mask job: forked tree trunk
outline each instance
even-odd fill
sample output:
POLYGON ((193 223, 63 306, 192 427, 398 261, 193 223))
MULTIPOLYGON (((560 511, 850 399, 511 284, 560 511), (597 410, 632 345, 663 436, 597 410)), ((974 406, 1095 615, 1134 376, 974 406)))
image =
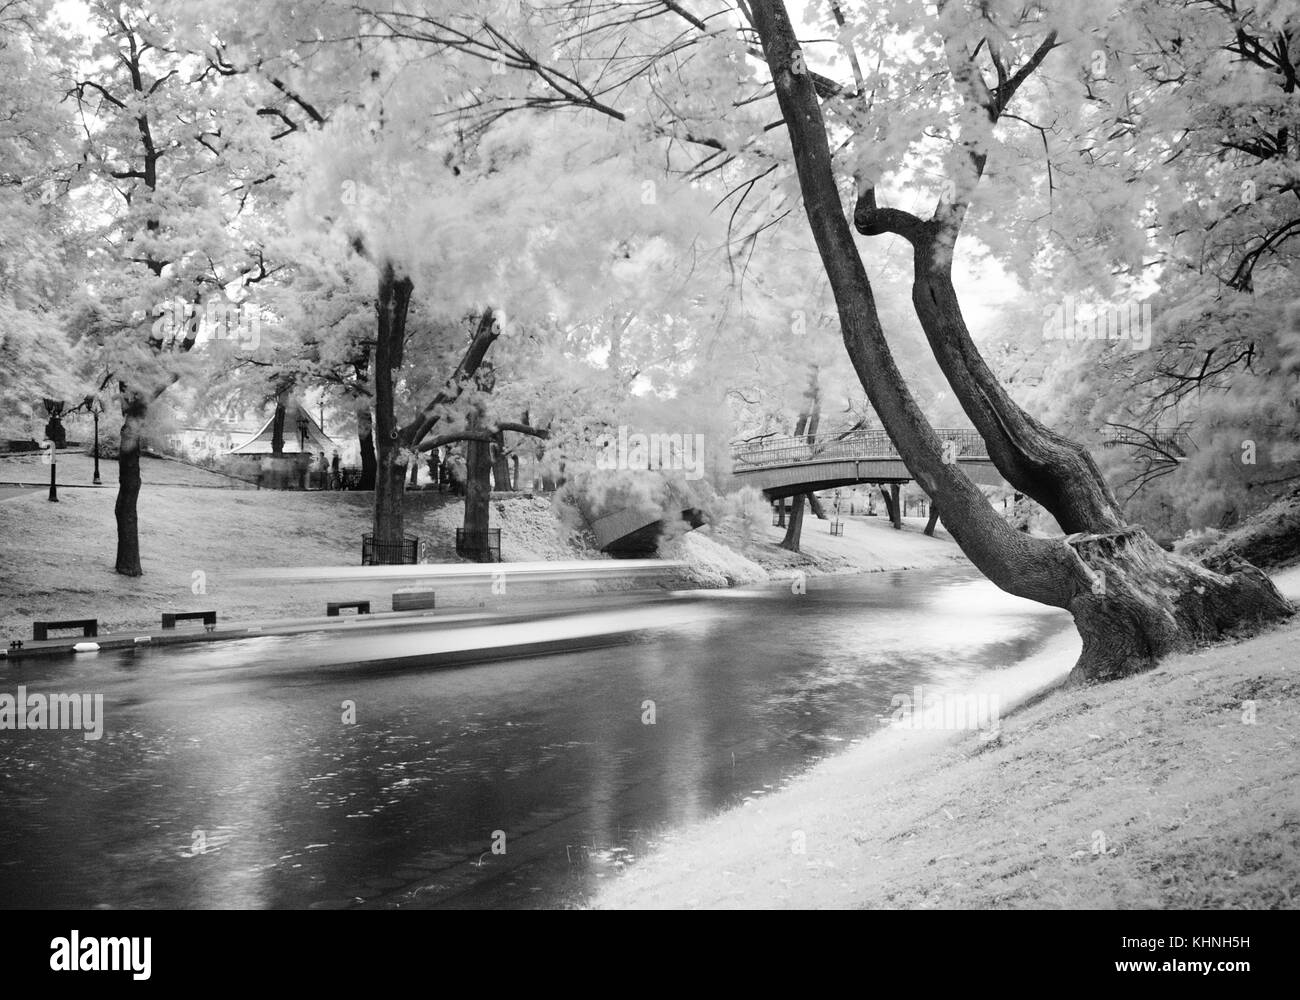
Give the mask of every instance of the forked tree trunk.
POLYGON ((793 497, 786 533, 779 546, 795 553, 800 552, 801 534, 805 503, 805 494, 799 494, 793 497))
POLYGON ((117 532, 115 572, 135 578, 142 575, 138 528, 138 499, 141 488, 141 432, 148 408, 145 397, 122 386, 122 400, 123 423, 120 434, 118 462, 119 470, 119 488, 115 504, 115 516, 117 532))
MULTIPOLYGON (((1083 650, 1071 676, 1075 682, 1108 679, 1151 667, 1164 655, 1227 632, 1290 615, 1295 611, 1258 569, 1239 563, 1220 567, 1222 574, 1164 552, 1139 528, 1113 530, 1123 517, 1091 460, 1078 458, 1078 446, 1034 456, 1035 476, 1021 488, 1044 504, 1072 534, 1063 539, 1043 539, 1017 532, 1003 521, 956 463, 944 461, 939 440, 903 381, 882 331, 872 290, 841 203, 818 99, 782 0, 752 0, 751 7, 794 154, 806 212, 836 301, 846 348, 870 401, 920 487, 944 509, 946 527, 967 556, 993 583, 1010 593, 1071 611, 1083 640, 1083 650), (1102 531, 1078 532, 1098 525, 1102 531)), ((948 356, 945 375, 959 397, 981 396, 987 403, 987 418, 975 421, 982 434, 988 420, 1014 421, 976 371, 978 354, 971 354, 958 365, 948 356)), ((918 279, 918 298, 930 298, 951 319, 941 291, 926 273, 918 279)), ((990 453, 1000 470, 1009 457, 991 430, 990 453)), ((966 348, 945 343, 935 350, 943 368, 945 351, 963 352, 966 348)))
POLYGON ((896 484, 889 485, 881 484, 880 491, 885 506, 888 519, 895 528, 899 527, 900 522, 897 504, 897 494, 898 488, 896 484))

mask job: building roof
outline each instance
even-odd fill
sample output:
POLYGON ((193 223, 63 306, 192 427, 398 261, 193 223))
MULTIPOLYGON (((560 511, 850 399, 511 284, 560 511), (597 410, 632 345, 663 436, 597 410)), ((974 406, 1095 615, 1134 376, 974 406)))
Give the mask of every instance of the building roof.
MULTIPOLYGON (((294 400, 286 405, 283 426, 283 454, 296 454, 303 450, 313 453, 331 452, 339 447, 337 443, 323 432, 311 413, 294 400), (301 448, 298 425, 299 419, 306 419, 305 440, 301 448)), ((270 417, 248 441, 233 449, 230 454, 255 455, 269 455, 273 453, 272 442, 275 416, 273 411, 270 417)))

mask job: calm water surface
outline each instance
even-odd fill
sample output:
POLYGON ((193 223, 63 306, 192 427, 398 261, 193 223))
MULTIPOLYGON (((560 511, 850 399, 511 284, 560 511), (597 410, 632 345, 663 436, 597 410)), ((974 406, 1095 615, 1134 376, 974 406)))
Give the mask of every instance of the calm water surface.
POLYGON ((660 831, 773 790, 818 759, 877 729, 893 698, 919 684, 960 686, 1024 658, 1069 622, 1065 614, 1004 595, 967 568, 810 580, 806 596, 781 588, 727 594, 682 608, 629 611, 646 625, 629 643, 602 649, 448 669, 356 663, 373 657, 417 655, 435 639, 431 631, 278 637, 179 648, 103 653, 1 666, 0 691, 100 692, 104 695, 105 736, 89 743, 79 733, 0 731, 0 907, 534 907, 573 905, 651 846, 660 831), (343 724, 344 702, 355 704, 356 724, 343 724))

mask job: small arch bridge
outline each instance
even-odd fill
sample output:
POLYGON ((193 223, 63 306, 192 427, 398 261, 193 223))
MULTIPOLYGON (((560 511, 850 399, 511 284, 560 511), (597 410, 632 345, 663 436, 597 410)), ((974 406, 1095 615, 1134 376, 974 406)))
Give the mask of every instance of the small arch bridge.
MULTIPOLYGON (((732 471, 727 488, 736 489, 747 486, 761 490, 770 501, 801 494, 865 483, 900 484, 914 479, 887 433, 869 429, 835 437, 819 437, 811 442, 807 437, 776 437, 732 444, 732 471)), ((936 429, 946 456, 956 463, 975 484, 998 487, 1007 485, 988 455, 986 446, 977 432, 970 428, 936 429)))
MULTIPOLYGON (((800 494, 866 483, 896 486, 914 479, 887 433, 879 430, 864 430, 833 436, 770 437, 731 445, 732 470, 723 487, 728 491, 748 486, 761 490, 767 499, 774 501, 800 494)), ((613 512, 591 522, 600 550, 619 555, 641 555, 652 552, 662 525, 660 520, 630 508, 613 512)), ((936 429, 946 454, 977 484, 1005 488, 1006 484, 988 456, 986 445, 975 430, 968 428, 936 429)), ((683 515, 694 527, 702 523, 694 509, 684 509, 683 515)))

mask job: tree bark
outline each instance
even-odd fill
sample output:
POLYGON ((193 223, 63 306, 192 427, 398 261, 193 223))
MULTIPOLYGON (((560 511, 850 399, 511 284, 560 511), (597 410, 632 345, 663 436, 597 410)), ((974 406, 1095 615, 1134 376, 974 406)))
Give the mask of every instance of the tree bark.
POLYGON ((924 531, 924 535, 933 537, 935 529, 939 520, 939 505, 932 501, 930 507, 929 516, 924 531))
POLYGON ((373 421, 368 399, 363 397, 356 413, 361 466, 361 473, 358 488, 362 490, 373 490, 375 486, 377 469, 373 431, 373 421))
POLYGON ((785 536, 779 545, 783 548, 796 553, 800 552, 801 534, 806 494, 799 494, 792 498, 790 515, 785 536))
POLYGON ((277 458, 283 456, 284 450, 284 426, 286 410, 286 392, 282 389, 277 391, 272 424, 272 455, 277 458))
POLYGON ((493 435, 492 448, 492 476, 495 490, 508 492, 512 490, 509 456, 506 449, 504 431, 498 431, 493 435))
MULTIPOLYGON (((1041 539, 1015 531, 992 508, 955 462, 944 462, 938 438, 903 381, 881 329, 873 293, 840 200, 818 99, 782 0, 751 0, 751 8, 792 146, 806 212, 837 306, 846 349, 875 411, 919 485, 934 502, 942 503, 947 528, 964 552, 989 579, 1006 592, 1071 611, 1083 640, 1083 650, 1071 676, 1077 682, 1107 679, 1151 667, 1161 656, 1238 627, 1295 613, 1262 573, 1246 565, 1232 566, 1230 574, 1221 574, 1166 554, 1140 528, 1072 535, 1062 539, 1041 539)), ((1066 520, 1089 511, 1108 526, 1115 516, 1093 481, 1050 498, 1066 520)), ((981 385, 978 377, 952 367, 956 381, 968 395, 981 385)))
POLYGON ((148 402, 140 392, 127 389, 124 383, 121 387, 123 422, 120 434, 118 461, 119 473, 119 487, 115 505, 115 517, 117 532, 115 572, 134 578, 142 575, 138 528, 138 498, 141 487, 140 456, 141 448, 141 430, 148 410, 148 402))
POLYGON ((392 261, 381 266, 376 307, 378 328, 375 349, 375 432, 377 453, 373 531, 376 548, 376 561, 380 563, 401 563, 403 556, 404 524, 403 504, 407 457, 396 422, 394 390, 394 373, 402 364, 407 312, 414 285, 409 277, 398 278, 392 261))
MULTIPOLYGON (((469 439, 466 444, 466 484, 463 523, 465 554, 478 562, 492 562, 492 555, 488 543, 488 532, 490 525, 490 503, 492 463, 492 444, 490 440, 469 439)), ((482 425, 482 414, 476 411, 469 416, 470 431, 478 431, 482 425)))
POLYGON ((1011 486, 1032 498, 1053 514, 1065 533, 1120 530, 1126 522, 1117 499, 1088 450, 1043 425, 1013 402, 980 354, 965 323, 952 279, 953 244, 955 237, 930 228, 914 245, 913 305, 936 360, 964 410, 987 445, 990 459, 1011 486))
POLYGON ((805 495, 810 510, 816 518, 823 520, 827 520, 827 515, 819 498, 814 493, 809 493, 805 495))

